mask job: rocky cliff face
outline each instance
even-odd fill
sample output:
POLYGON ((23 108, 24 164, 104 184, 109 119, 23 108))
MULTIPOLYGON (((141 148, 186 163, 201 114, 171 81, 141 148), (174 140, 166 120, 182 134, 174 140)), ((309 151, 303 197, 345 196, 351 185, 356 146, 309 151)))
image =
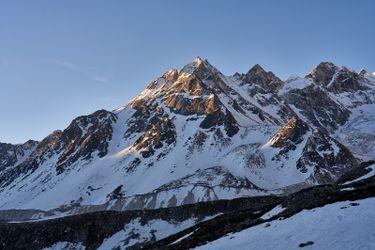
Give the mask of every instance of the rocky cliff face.
MULTIPOLYGON (((44 164, 49 166, 50 174, 60 174, 67 167, 79 161, 90 161, 96 157, 104 157, 107 152, 108 142, 112 135, 112 130, 111 123, 116 120, 116 116, 108 111, 100 110, 88 116, 77 117, 64 131, 55 131, 48 136, 40 143, 30 142, 23 144, 23 148, 29 148, 29 154, 19 164, 15 163, 12 168, 4 169, 0 174, 0 186, 5 187, 21 176, 24 178, 31 174, 44 164)), ((44 180, 46 183, 48 180, 44 180)))
POLYGON ((339 67, 327 62, 320 63, 304 78, 296 77, 283 81, 257 64, 244 74, 224 75, 206 60, 198 58, 179 70, 170 70, 149 84, 145 90, 127 104, 111 112, 100 110, 90 115, 76 118, 64 131, 55 131, 40 142, 28 142, 22 145, 0 144, 0 209, 28 208, 45 210, 58 209, 72 213, 84 207, 96 206, 102 209, 114 209, 118 210, 165 207, 237 197, 288 193, 303 187, 335 182, 346 172, 356 168, 361 160, 375 158, 374 143, 370 138, 375 134, 373 123, 375 103, 375 79, 366 72, 357 73, 344 67, 339 67))

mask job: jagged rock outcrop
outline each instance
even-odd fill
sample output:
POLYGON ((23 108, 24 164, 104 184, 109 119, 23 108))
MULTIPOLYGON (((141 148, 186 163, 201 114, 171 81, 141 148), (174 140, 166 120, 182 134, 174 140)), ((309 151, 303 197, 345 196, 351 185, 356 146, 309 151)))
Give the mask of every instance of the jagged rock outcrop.
POLYGON ((345 67, 343 67, 338 70, 333 78, 327 87, 328 89, 329 90, 335 93, 350 92, 355 92, 361 90, 368 90, 369 88, 363 83, 361 83, 365 80, 360 75, 355 72, 350 70, 345 67))
POLYGON ((67 129, 64 130, 61 135, 61 141, 64 146, 64 148, 57 162, 57 171, 60 172, 79 159, 86 160, 90 160, 94 151, 99 158, 104 157, 107 153, 108 147, 108 143, 112 137, 112 125, 116 120, 116 115, 110 112, 103 110, 99 110, 88 116, 82 116, 74 119, 67 129))
POLYGON ((3 171, 9 167, 11 167, 17 165, 21 163, 34 151, 38 144, 38 142, 36 141, 30 140, 22 144, 14 145, 7 143, 0 143, 0 172, 3 171))
POLYGON ((340 103, 330 97, 329 93, 317 86, 313 85, 309 85, 304 88, 300 89, 293 89, 284 94, 284 97, 288 103, 290 105, 294 106, 297 112, 301 114, 306 120, 314 126, 328 132, 333 132, 339 127, 345 124, 348 121, 351 111, 344 106, 340 103))
MULTIPOLYGON (((135 141, 134 148, 141 153, 144 158, 147 158, 154 154, 156 150, 161 148, 165 145, 165 146, 169 146, 176 142, 176 133, 174 125, 170 119, 166 116, 155 116, 152 120, 151 118, 150 128, 140 137, 135 141)), ((160 153, 158 157, 162 156, 160 153)))
POLYGON ((292 117, 281 129, 271 141, 270 144, 272 147, 276 147, 280 148, 285 147, 293 147, 293 144, 297 144, 301 142, 303 139, 304 134, 309 130, 309 128, 307 124, 300 119, 296 117, 292 117))
POLYGON ((348 149, 331 137, 325 132, 317 128, 313 129, 297 117, 294 117, 284 125, 279 131, 266 145, 280 150, 272 159, 276 164, 281 164, 281 168, 288 164, 292 164, 302 173, 308 175, 307 182, 318 184, 331 183, 336 181, 345 173, 359 166, 358 162, 348 149))
POLYGON ((318 130, 314 130, 307 140, 302 152, 301 156, 297 162, 297 168, 303 172, 307 172, 309 167, 313 169, 312 179, 317 183, 323 184, 326 183, 331 183, 336 181, 347 172, 358 167, 359 163, 346 147, 336 141, 323 132, 318 130))

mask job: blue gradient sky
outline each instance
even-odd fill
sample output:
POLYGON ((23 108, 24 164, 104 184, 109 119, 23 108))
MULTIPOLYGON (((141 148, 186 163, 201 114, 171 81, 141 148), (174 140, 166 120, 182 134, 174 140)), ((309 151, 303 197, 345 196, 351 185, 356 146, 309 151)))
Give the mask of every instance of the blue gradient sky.
POLYGON ((170 68, 179 68, 199 55, 207 59, 226 74, 232 74, 236 71, 244 72, 257 63, 284 79, 293 74, 304 75, 318 62, 326 60, 358 70, 362 67, 375 72, 375 1, 309 1, 305 0, 285 1, 212 1, 206 0, 187 1, 169 0, 129 1, 85 1, 81 0, 49 1, 9 1, 0 2, 0 141, 18 143, 31 138, 39 140, 54 130, 65 128, 74 117, 103 108, 111 110, 125 103, 143 89, 150 81, 170 68))

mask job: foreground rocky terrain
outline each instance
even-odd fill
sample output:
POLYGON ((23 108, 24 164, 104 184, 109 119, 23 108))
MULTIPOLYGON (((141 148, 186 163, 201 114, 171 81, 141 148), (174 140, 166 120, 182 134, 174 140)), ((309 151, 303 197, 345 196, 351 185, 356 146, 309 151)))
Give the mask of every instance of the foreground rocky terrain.
MULTIPOLYGON (((350 200, 370 200, 373 195, 371 161, 375 159, 375 76, 363 70, 358 72, 326 62, 319 63, 304 77, 291 77, 284 81, 256 64, 246 73, 236 73, 231 76, 224 75, 206 60, 197 58, 179 70, 171 69, 149 84, 143 92, 128 103, 113 111, 99 110, 90 115, 78 117, 63 131, 54 131, 40 142, 30 141, 20 145, 0 143, 0 198, 1 242, 4 247, 37 249, 45 247, 60 248, 89 248, 136 247, 156 248, 219 247, 215 241, 223 237, 221 245, 230 244, 230 237, 238 238, 244 244, 248 244, 240 232, 283 218, 296 218, 305 209, 322 208, 350 200), (366 180, 344 185, 342 180, 360 178, 364 175, 366 180), (274 209, 280 212, 267 219, 260 218, 274 209), (234 235, 225 237, 229 233, 234 235)), ((310 247, 311 242, 300 242, 310 247)))
POLYGON ((230 247, 238 249, 249 248, 275 249, 295 248, 312 245, 325 248, 329 246, 335 249, 364 247, 369 249, 373 246, 375 237, 371 229, 375 220, 373 209, 375 202, 375 162, 368 162, 343 176, 336 184, 319 185, 285 196, 264 196, 205 202, 175 207, 150 210, 117 211, 103 211, 30 222, 0 222, 0 245, 7 249, 124 249, 182 249, 193 248, 226 249, 230 247), (345 241, 350 235, 352 242, 345 241), (271 236, 263 236, 270 231, 271 236), (288 240, 291 236, 295 236, 293 240, 288 240), (301 228, 296 229, 294 223, 301 228), (283 229, 279 224, 284 223, 283 229))

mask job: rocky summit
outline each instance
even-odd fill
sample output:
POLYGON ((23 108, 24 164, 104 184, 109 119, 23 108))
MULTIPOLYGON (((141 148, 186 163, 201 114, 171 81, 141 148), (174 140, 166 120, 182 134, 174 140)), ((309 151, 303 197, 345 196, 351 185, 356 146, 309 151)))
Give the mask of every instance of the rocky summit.
MULTIPOLYGON (((89 115, 77 117, 64 131, 54 131, 39 142, 31 141, 18 145, 0 143, 0 248, 11 249, 133 249, 183 249, 196 247, 212 249, 230 244, 235 237, 239 248, 259 239, 254 249, 268 248, 260 236, 267 229, 273 238, 287 231, 277 231, 274 227, 283 228, 285 223, 299 225, 309 216, 325 222, 321 227, 329 227, 329 223, 340 223, 328 215, 337 213, 348 218, 363 215, 375 224, 375 216, 367 213, 366 209, 374 205, 375 113, 375 76, 364 70, 358 72, 326 62, 319 63, 304 77, 291 77, 285 81, 256 64, 246 73, 225 75, 203 58, 198 58, 178 70, 171 69, 150 83, 144 91, 124 105, 112 111, 100 110, 89 115)), ((299 247, 319 246, 325 240, 323 235, 312 235, 289 243, 299 247)))

